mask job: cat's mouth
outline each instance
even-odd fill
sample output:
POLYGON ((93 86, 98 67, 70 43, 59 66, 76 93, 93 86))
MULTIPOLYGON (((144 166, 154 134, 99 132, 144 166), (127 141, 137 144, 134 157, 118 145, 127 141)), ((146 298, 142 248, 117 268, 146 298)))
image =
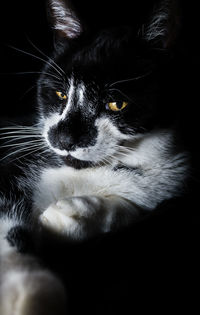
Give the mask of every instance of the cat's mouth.
POLYGON ((83 161, 75 158, 71 155, 70 154, 66 156, 61 157, 63 158, 62 159, 66 165, 74 168, 77 169, 90 168, 95 166, 95 164, 93 162, 89 161, 83 161))

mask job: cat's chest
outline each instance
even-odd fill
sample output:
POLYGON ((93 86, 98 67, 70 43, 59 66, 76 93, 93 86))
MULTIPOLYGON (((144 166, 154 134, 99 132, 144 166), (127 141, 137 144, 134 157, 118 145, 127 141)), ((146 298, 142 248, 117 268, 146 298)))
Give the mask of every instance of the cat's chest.
POLYGON ((40 211, 44 210, 52 203, 56 203, 58 200, 73 196, 83 196, 87 195, 106 196, 112 194, 117 194, 126 190, 131 184, 131 171, 125 170, 117 170, 106 167, 90 168, 81 170, 77 170, 70 167, 63 166, 58 168, 48 168, 44 169, 38 181, 36 189, 34 195, 34 208, 40 211))

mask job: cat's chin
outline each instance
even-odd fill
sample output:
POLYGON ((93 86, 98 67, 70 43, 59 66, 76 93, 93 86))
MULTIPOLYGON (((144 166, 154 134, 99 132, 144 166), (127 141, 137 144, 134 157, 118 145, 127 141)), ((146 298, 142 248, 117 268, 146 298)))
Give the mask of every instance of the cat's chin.
POLYGON ((77 159, 70 155, 66 155, 68 156, 63 156, 62 159, 66 165, 74 168, 77 169, 90 168, 95 166, 95 163, 94 163, 90 161, 85 161, 77 159))

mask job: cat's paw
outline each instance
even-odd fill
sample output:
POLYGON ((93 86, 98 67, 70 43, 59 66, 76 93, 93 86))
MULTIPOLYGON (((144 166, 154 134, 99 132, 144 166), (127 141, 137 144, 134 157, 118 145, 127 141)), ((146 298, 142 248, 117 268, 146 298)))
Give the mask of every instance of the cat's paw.
POLYGON ((80 210, 76 208, 77 199, 75 202, 74 198, 60 200, 56 203, 51 205, 41 214, 39 219, 43 226, 52 231, 60 235, 67 236, 73 239, 82 238, 84 218, 80 210))
POLYGON ((65 237, 69 240, 73 240, 77 241, 85 239, 92 237, 96 235, 100 232, 104 231, 106 223, 105 214, 106 212, 103 207, 104 203, 103 199, 96 196, 78 196, 60 200, 55 203, 50 205, 40 216, 39 219, 43 226, 49 230, 60 235, 65 237))
POLYGON ((49 272, 44 270, 32 271, 31 272, 25 271, 12 271, 8 274, 4 276, 3 280, 0 287, 0 314, 5 315, 56 315, 54 314, 65 315, 66 313, 66 293, 64 288, 60 281, 54 275, 49 272))

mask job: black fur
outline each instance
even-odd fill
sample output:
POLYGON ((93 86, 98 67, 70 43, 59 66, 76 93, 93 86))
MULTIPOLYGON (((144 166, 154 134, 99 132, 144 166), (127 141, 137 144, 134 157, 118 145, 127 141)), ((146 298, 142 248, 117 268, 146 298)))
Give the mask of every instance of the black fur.
MULTIPOLYGON (((138 28, 124 26, 102 31, 95 35, 91 32, 84 33, 80 36, 69 41, 64 38, 60 38, 56 40, 54 52, 52 58, 65 72, 63 80, 59 82, 52 77, 45 74, 45 72, 57 75, 50 65, 45 66, 37 84, 37 103, 39 112, 46 117, 52 112, 57 111, 62 112, 64 107, 62 101, 57 98, 55 91, 60 90, 65 92, 68 87, 68 78, 73 74, 76 84, 82 81, 87 88, 87 101, 83 105, 82 109, 76 107, 76 98, 74 102, 70 122, 66 120, 56 129, 52 128, 48 138, 54 147, 75 149, 77 146, 86 147, 95 143, 96 139, 96 129, 94 122, 96 117, 107 116, 116 124, 123 133, 149 132, 154 127, 168 127, 174 123, 180 113, 179 94, 178 86, 182 91, 182 84, 177 82, 176 71, 176 65, 171 58, 169 51, 156 48, 145 41, 141 33, 138 37, 138 28), (128 101, 128 106, 121 112, 112 112, 107 109, 107 102, 116 101, 128 101), (88 113, 88 101, 92 104, 94 111, 93 116, 88 113), (115 84, 116 81, 122 81, 128 79, 132 80, 115 84), (67 143, 62 140, 67 138, 67 143)), ((113 239, 96 244, 86 252, 84 248, 74 251, 71 257, 68 251, 61 258, 59 262, 54 257, 56 269, 65 268, 63 261, 71 260, 75 270, 73 275, 66 278, 71 280, 71 287, 74 274, 78 284, 82 278, 83 294, 81 309, 88 297, 88 293, 84 286, 90 274, 90 281, 87 287, 98 287, 98 296, 102 296, 102 292, 105 288, 105 282, 109 283, 112 291, 117 277, 121 275, 121 285, 130 296, 132 302, 133 283, 135 287, 135 296, 140 298, 144 288, 141 279, 147 284, 150 293, 152 289, 150 283, 155 280, 154 274, 157 274, 157 281, 159 289, 163 278, 168 282, 173 282, 176 272, 171 276, 166 263, 169 254, 178 258, 177 250, 180 244, 174 245, 174 241, 177 231, 174 221, 179 225, 179 219, 183 214, 176 205, 167 210, 173 212, 173 220, 166 215, 157 225, 159 216, 150 219, 150 228, 146 222, 135 227, 135 232, 120 235, 114 240, 115 246, 113 246, 113 239), (124 245, 130 238, 129 248, 124 256, 124 245), (130 251, 133 252, 133 246, 135 251, 135 259, 130 259, 130 251), (130 291, 125 280, 131 278, 130 291), (95 279, 91 280, 91 271, 94 271, 95 279), (86 266, 80 270, 80 261, 86 266), (132 271, 136 264, 138 272, 132 271), (162 241, 157 241, 160 234, 162 241), (97 273, 99 280, 95 281, 97 273), (152 220, 155 224, 152 229, 152 220), (178 216, 174 219, 176 212, 178 216), (172 231, 168 232, 170 226, 172 231), (157 244, 154 248, 152 244, 157 244), (173 249, 171 253, 170 245, 173 249), (125 270, 125 275, 121 270, 125 270), (140 289, 138 294, 138 285, 140 289), (165 251, 167 247, 167 255, 165 251), (106 277, 104 273, 106 269, 106 277)), ((9 213, 9 217, 18 214, 26 224, 31 213, 31 205, 32 191, 42 168, 48 166, 59 166, 66 164, 77 169, 95 166, 91 161, 80 161, 71 156, 59 157, 53 151, 46 153, 45 158, 40 152, 28 156, 28 160, 22 158, 20 166, 9 168, 3 165, 2 169, 1 190, 8 200, 13 198, 24 199, 23 214, 19 205, 14 214, 9 212, 9 204, 1 206, 1 213, 9 213), (32 176, 33 169, 34 173, 32 187, 27 187, 25 182, 19 188, 18 183, 19 178, 32 176), (12 178, 14 173, 17 178, 12 178)), ((9 231, 7 238, 11 245, 16 247, 21 252, 34 252, 32 236, 23 225, 15 227, 9 231)), ((77 297, 82 296, 75 287, 74 292, 74 305, 78 310, 77 297)), ((94 291, 94 303, 91 297, 90 305, 96 305, 99 301, 94 291)), ((13 166, 12 156, 5 161, 13 166)), ((140 169, 132 170, 140 176, 140 169)), ((120 313, 124 313, 124 303, 121 307, 120 313)), ((125 167, 117 165, 116 170, 125 167)), ((163 295, 158 289, 157 294, 163 295)), ((50 247, 48 254, 52 255, 50 247)), ((184 261, 179 258, 181 265, 184 261)), ((94 310, 90 310, 92 315, 94 310)), ((186 204, 190 205, 190 201, 186 204)))
POLYGON ((7 239, 11 246, 16 247, 19 252, 22 253, 33 253, 34 251, 34 243, 32 239, 32 236, 29 230, 25 227, 18 225, 20 226, 16 226, 10 229, 7 235, 7 239))

